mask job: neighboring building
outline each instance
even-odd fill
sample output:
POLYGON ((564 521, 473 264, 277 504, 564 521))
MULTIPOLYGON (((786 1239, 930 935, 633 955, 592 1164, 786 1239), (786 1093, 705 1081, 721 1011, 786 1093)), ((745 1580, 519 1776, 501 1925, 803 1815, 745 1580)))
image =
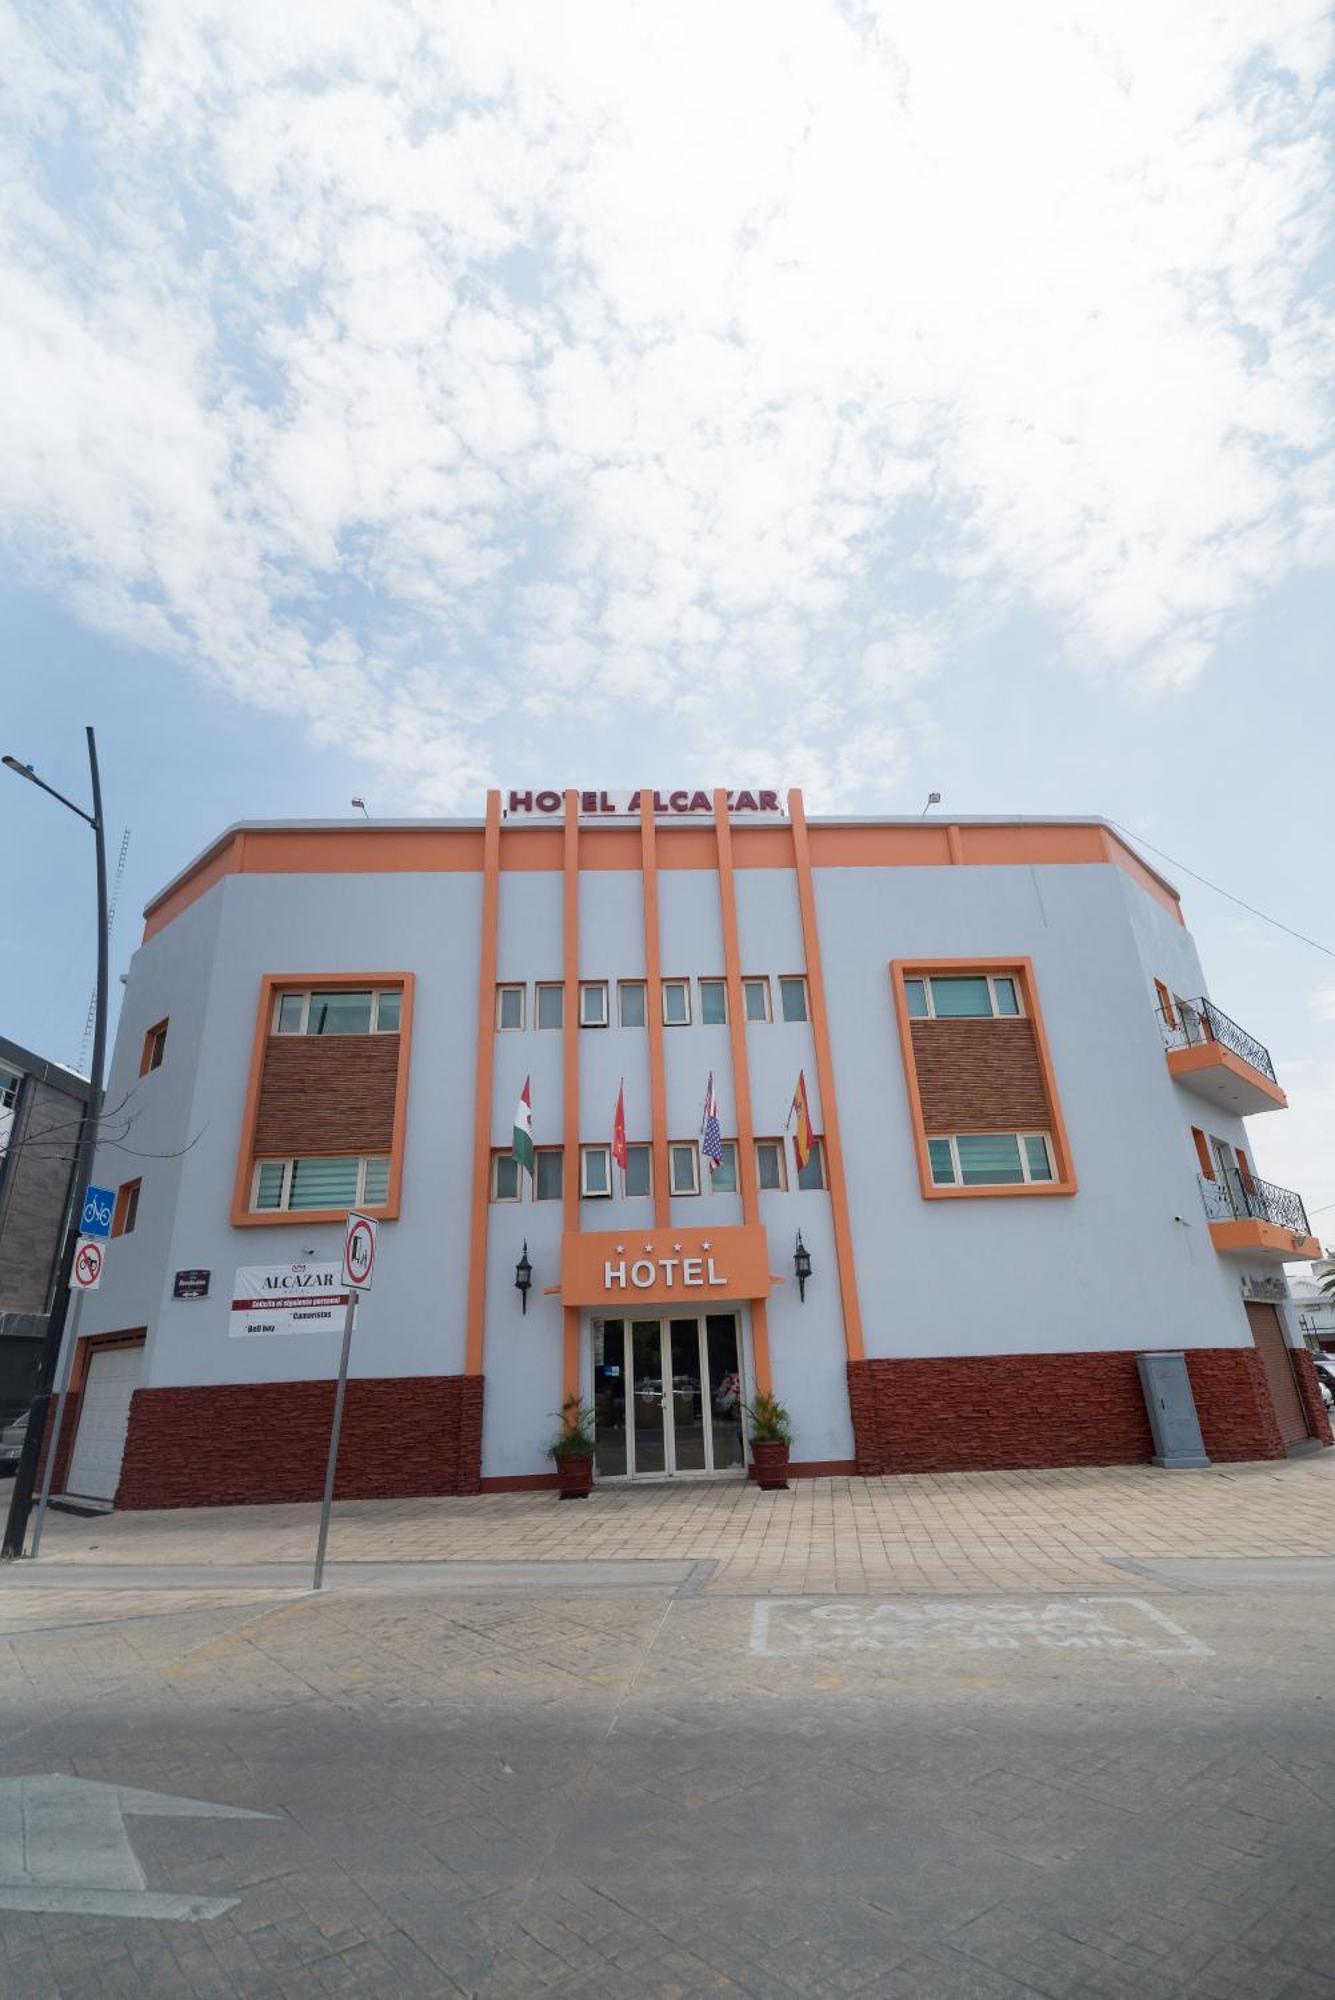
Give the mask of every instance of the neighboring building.
POLYGON ((1325 1260, 1314 1266, 1310 1275, 1293 1276, 1289 1277, 1289 1291, 1300 1335, 1307 1343, 1330 1352, 1335 1352, 1335 1294, 1323 1289, 1322 1281, 1335 1274, 1335 1260, 1325 1260))
POLYGON ((1267 1184, 1242 1119, 1285 1106, 1265 1049, 1213 1007, 1174 891, 1100 820, 806 820, 799 795, 741 794, 719 815, 705 794, 636 795, 620 820, 608 794, 489 795, 485 822, 259 824, 230 828, 155 899, 129 977, 108 1094, 135 1094, 137 1163, 102 1155, 96 1178, 122 1183, 102 1289, 85 1301, 67 1486, 133 1507, 314 1497, 320 1491, 341 1316, 241 1338, 263 1268, 336 1263, 347 1207, 383 1216, 376 1283, 357 1326, 338 1487, 342 1495, 456 1493, 547 1483, 555 1413, 573 1392, 595 1407, 600 1478, 744 1472, 738 1399, 771 1387, 792 1412, 799 1474, 1143 1462, 1153 1450, 1134 1356, 1144 1349, 1185 1350, 1208 1452, 1218 1459, 1273 1458, 1328 1427, 1282 1283, 1284 1263, 1319 1256, 1298 1195, 1267 1184), (516 1105, 531 1079, 534 1182, 511 1157, 516 1105), (801 1074, 815 1143, 799 1173, 787 1121, 801 1074), (712 1075, 721 1129, 721 1170, 701 1161, 702 1107, 712 1075), (612 1159, 614 1105, 624 1079, 628 1157, 612 1159), (802 1299, 793 1266, 798 1232, 813 1264, 802 1299), (526 1248, 532 1293, 515 1288, 526 1248))
POLYGON ((26 1407, 35 1387, 42 1340, 53 1297, 57 1265, 64 1236, 74 1163, 88 1092, 87 1080, 0 1037, 0 1421, 26 1407))

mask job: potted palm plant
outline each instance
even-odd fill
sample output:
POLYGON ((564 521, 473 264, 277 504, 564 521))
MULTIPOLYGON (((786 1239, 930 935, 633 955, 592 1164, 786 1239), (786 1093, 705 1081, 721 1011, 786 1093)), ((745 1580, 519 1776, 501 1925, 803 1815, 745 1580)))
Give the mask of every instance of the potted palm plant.
POLYGON ((760 1393, 746 1407, 754 1472, 758 1485, 764 1490, 786 1490, 790 1447, 792 1438, 790 1414, 772 1395, 760 1393))
POLYGON ((594 1457, 593 1410, 582 1403, 578 1395, 572 1395, 564 1401, 560 1415, 561 1429, 549 1448, 558 1476, 559 1496, 562 1500, 588 1497, 592 1484, 594 1457))

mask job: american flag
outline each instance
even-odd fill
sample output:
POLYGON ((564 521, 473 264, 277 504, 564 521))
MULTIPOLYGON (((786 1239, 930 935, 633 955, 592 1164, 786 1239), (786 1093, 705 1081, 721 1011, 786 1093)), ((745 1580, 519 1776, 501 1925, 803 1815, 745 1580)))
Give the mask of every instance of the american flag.
POLYGON ((710 1163, 711 1174, 721 1166, 723 1157, 723 1144, 711 1071, 708 1080, 704 1103, 700 1140, 702 1154, 710 1163))

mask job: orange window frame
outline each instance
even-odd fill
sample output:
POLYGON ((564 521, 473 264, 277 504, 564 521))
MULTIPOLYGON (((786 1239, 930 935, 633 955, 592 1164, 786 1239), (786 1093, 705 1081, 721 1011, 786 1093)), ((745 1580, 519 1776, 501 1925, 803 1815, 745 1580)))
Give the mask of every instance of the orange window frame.
POLYGON ((1214 1164, 1204 1130, 1192 1126, 1191 1131, 1201 1171, 1204 1176, 1213 1181, 1217 1179, 1214 1164))
POLYGON ((137 1177, 119 1186, 115 1202, 111 1236, 118 1237, 131 1232, 137 1221, 138 1201, 142 1193, 142 1177, 137 1177), (135 1214, 128 1228, 126 1219, 130 1209, 132 1198, 135 1202, 135 1214))
POLYGON ((1161 980, 1155 979, 1154 984, 1159 1004, 1159 1010, 1164 1021, 1170 1028, 1178 1025, 1176 1013, 1168 987, 1161 980))
POLYGON ((147 1075, 154 1066, 152 1057, 159 1035, 163 1038, 164 1045, 170 1017, 165 1017, 148 1029, 145 1034, 141 1054, 139 1073, 141 1077, 147 1075))
POLYGON ((1031 960, 1028 956, 960 959, 934 958, 893 960, 889 967, 922 1199, 929 1200, 1020 1198, 1038 1199, 1077 1194, 1078 1184, 1031 960), (1031 1022, 1050 1115, 1048 1129, 1054 1153, 1054 1180, 993 1187, 938 1186, 932 1182, 929 1154, 905 986, 907 980, 934 976, 960 976, 1011 977, 1016 981, 1024 1014, 1031 1022))
POLYGON ((380 1219, 395 1220, 400 1214, 409 1084, 415 975, 404 971, 351 973, 295 972, 262 974, 244 1105, 230 1219, 233 1228, 305 1225, 344 1221, 345 1209, 255 1211, 250 1205, 255 1163, 254 1140, 265 1051, 270 1034, 276 994, 291 990, 396 987, 402 991, 397 1070, 387 1200, 375 1212, 380 1219))

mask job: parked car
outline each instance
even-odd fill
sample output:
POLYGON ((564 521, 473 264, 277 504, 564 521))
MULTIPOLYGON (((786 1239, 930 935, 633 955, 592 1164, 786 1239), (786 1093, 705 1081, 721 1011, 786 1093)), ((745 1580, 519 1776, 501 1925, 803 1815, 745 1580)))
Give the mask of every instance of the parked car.
POLYGON ((1323 1352, 1317 1352, 1312 1357, 1324 1405, 1329 1410, 1335 1407, 1335 1355, 1323 1352))
POLYGON ((12 1475, 17 1469, 25 1438, 29 1412, 25 1411, 0 1430, 0 1477, 12 1475))

